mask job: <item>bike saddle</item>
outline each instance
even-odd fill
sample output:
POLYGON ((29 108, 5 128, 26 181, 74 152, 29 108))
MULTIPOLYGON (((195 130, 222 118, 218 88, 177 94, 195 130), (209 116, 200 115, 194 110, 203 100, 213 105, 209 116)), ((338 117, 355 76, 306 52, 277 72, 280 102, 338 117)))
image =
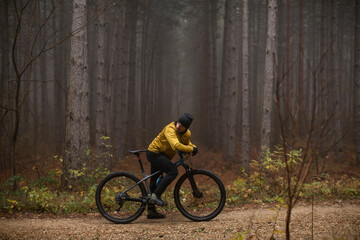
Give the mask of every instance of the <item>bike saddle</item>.
POLYGON ((147 150, 148 149, 144 149, 140 150, 129 150, 129 152, 138 156, 141 152, 146 152, 147 150))

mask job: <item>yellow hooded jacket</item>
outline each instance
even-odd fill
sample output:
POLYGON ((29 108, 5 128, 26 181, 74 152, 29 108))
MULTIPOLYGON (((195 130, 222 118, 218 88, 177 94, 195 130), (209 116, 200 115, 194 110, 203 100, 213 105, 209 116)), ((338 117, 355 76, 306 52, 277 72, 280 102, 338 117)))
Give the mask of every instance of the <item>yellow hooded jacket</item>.
POLYGON ((196 146, 190 142, 191 134, 190 130, 188 130, 184 133, 179 133, 176 129, 176 122, 172 122, 164 127, 164 128, 148 147, 148 150, 155 153, 163 153, 170 159, 172 159, 176 153, 176 149, 183 152, 192 152, 196 146))

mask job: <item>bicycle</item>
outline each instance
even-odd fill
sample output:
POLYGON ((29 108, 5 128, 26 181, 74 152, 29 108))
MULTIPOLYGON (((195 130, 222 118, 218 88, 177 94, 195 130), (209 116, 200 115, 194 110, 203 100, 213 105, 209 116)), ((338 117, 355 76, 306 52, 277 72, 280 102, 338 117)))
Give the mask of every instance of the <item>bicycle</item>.
MULTIPOLYGON (((135 151, 128 151, 136 156, 143 176, 141 180, 131 173, 127 172, 114 172, 105 177, 98 185, 95 196, 97 208, 103 217, 112 222, 118 224, 124 224, 132 222, 142 215, 145 210, 150 198, 151 193, 148 181, 152 176, 162 176, 162 172, 158 171, 150 175, 145 173, 140 154, 148 150, 133 150, 135 151)), ((175 205, 182 215, 191 220, 196 221, 207 221, 213 219, 223 210, 226 199, 226 193, 224 185, 220 179, 213 173, 207 170, 201 169, 191 169, 185 160, 182 153, 178 152, 180 159, 174 163, 176 167, 183 166, 186 172, 180 177, 176 183, 174 190, 174 197, 175 205)))

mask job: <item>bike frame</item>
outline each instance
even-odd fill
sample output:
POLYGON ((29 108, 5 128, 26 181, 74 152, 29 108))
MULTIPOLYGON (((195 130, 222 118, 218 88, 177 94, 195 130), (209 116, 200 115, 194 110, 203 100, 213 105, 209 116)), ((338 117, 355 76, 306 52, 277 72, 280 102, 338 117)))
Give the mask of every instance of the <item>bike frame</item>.
MULTIPOLYGON (((120 196, 121 197, 127 192, 129 191, 138 185, 144 182, 149 196, 151 195, 151 192, 149 184, 147 180, 152 177, 161 173, 161 171, 160 170, 150 175, 147 175, 144 169, 140 155, 141 152, 145 152, 147 150, 142 150, 137 152, 133 152, 137 157, 138 162, 140 166, 142 175, 143 175, 143 179, 133 185, 121 193, 120 196)), ((186 164, 185 160, 182 155, 182 153, 179 153, 180 157, 180 159, 174 163, 177 168, 181 165, 183 166, 186 172, 187 173, 191 172, 191 168, 186 164)), ((191 176, 189 180, 195 195, 198 195, 198 190, 196 185, 195 182, 191 176)), ((140 202, 146 201, 146 199, 135 199, 131 198, 126 200, 130 200, 140 202)))
MULTIPOLYGON (((101 215, 111 222, 124 224, 135 220, 144 212, 148 205, 157 205, 151 198, 150 186, 156 183, 147 180, 150 178, 156 179, 162 173, 163 168, 149 175, 146 174, 140 157, 141 153, 148 152, 145 149, 141 150, 128 151, 136 156, 140 166, 143 180, 132 173, 124 171, 115 172, 108 175, 98 184, 95 195, 96 205, 101 215)), ((180 159, 172 163, 177 169, 180 165, 184 167, 185 173, 179 177, 174 187, 173 195, 175 205, 184 216, 189 219, 195 221, 207 221, 212 219, 218 215, 224 207, 226 202, 226 190, 221 180, 213 172, 203 169, 192 169, 186 162, 188 158, 178 151, 180 159), (197 211, 198 208, 204 211, 197 211)))

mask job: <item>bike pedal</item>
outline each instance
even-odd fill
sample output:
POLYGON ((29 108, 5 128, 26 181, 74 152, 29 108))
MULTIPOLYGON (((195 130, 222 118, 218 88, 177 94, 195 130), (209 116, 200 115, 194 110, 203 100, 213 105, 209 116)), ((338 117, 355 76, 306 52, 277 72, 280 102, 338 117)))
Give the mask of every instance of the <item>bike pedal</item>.
POLYGON ((165 202, 159 198, 155 199, 153 197, 149 197, 148 202, 148 203, 160 206, 167 206, 168 204, 169 203, 165 202))

